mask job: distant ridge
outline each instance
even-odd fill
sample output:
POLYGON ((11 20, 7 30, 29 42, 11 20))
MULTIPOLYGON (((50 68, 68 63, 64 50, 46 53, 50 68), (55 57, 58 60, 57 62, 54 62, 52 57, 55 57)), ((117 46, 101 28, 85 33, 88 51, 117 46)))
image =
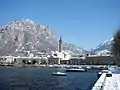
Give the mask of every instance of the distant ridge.
POLYGON ((111 47, 113 40, 113 38, 109 39, 111 40, 107 40, 100 44, 95 48, 91 50, 91 53, 96 53, 94 54, 102 53, 106 53, 111 52, 111 47))

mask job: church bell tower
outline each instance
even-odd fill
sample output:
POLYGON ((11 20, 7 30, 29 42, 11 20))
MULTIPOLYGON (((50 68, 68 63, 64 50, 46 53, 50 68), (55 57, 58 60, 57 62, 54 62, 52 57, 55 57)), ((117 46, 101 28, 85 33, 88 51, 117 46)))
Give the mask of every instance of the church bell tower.
MULTIPOLYGON (((59 54, 61 54, 62 48, 62 38, 60 36, 58 47, 59 54)), ((59 57, 58 61, 58 65, 59 63, 60 65, 61 57, 59 57)))
POLYGON ((62 37, 60 37, 59 42, 58 51, 61 52, 62 50, 62 37))

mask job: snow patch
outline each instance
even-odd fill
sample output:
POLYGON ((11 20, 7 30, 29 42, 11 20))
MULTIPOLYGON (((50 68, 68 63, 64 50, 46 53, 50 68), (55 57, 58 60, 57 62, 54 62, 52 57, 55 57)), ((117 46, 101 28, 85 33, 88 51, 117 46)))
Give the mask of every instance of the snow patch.
POLYGON ((96 54, 99 55, 106 55, 110 54, 110 51, 106 50, 100 50, 102 51, 97 51, 96 54))
POLYGON ((29 19, 27 19, 25 20, 29 22, 33 24, 35 23, 29 19))
POLYGON ((102 43, 96 46, 98 47, 94 48, 92 49, 95 50, 103 46, 110 45, 113 40, 113 38, 109 39, 111 40, 107 40, 102 43))

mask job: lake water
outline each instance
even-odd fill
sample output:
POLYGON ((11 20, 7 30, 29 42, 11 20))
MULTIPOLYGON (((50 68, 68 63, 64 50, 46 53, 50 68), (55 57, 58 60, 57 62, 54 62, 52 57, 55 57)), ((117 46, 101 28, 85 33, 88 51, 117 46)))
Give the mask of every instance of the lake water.
POLYGON ((97 71, 81 72, 73 72, 75 73, 70 72, 69 71, 68 76, 54 76, 50 73, 54 72, 59 71, 64 71, 64 69, 60 68, 49 68, 33 67, 29 68, 28 66, 27 68, 23 67, 15 68, 17 67, 0 67, 0 90, 90 90, 95 82, 98 78, 97 77, 97 71))

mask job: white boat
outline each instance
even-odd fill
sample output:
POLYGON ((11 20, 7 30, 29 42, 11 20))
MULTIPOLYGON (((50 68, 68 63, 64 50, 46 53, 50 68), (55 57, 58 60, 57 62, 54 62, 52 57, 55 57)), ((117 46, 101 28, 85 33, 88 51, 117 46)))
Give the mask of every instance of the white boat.
POLYGON ((62 72, 55 72, 53 73, 52 74, 52 75, 61 76, 67 76, 67 74, 62 72))
POLYGON ((107 77, 111 77, 112 76, 112 72, 109 70, 102 70, 102 71, 98 73, 98 77, 100 77, 103 73, 107 73, 106 74, 107 77))
POLYGON ((71 67, 67 65, 66 67, 65 65, 65 68, 69 68, 71 67))
POLYGON ((50 68, 55 67, 53 65, 49 65, 50 68))
POLYGON ((67 69, 64 71, 69 72, 86 72, 86 69, 80 68, 69 68, 71 69, 67 69))

